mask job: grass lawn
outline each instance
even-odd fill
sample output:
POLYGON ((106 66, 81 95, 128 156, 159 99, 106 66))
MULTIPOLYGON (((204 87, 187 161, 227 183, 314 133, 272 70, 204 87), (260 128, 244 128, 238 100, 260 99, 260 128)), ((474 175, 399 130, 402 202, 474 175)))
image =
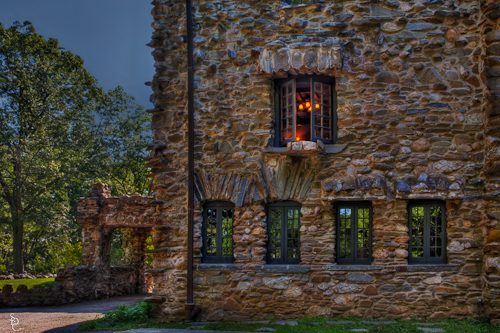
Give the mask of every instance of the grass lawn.
POLYGON ((27 286, 29 290, 30 289, 32 288, 36 285, 42 285, 46 286, 52 284, 55 280, 55 278, 38 278, 36 279, 26 279, 4 280, 0 280, 0 289, 4 287, 3 286, 8 284, 12 285, 14 290, 18 290, 17 289, 18 286, 23 284, 27 286))
POLYGON ((122 306, 118 309, 107 314, 103 318, 88 322, 80 326, 80 331, 105 330, 124 330, 136 328, 185 328, 201 330, 215 330, 238 331, 255 332, 263 328, 271 328, 277 333, 349 333, 353 329, 364 329, 371 333, 423 333, 417 328, 431 328, 445 330, 435 332, 454 333, 500 333, 500 326, 493 326, 484 321, 472 320, 449 320, 435 321, 413 320, 399 320, 381 321, 358 318, 309 318, 298 320, 297 326, 281 325, 270 319, 268 323, 161 323, 148 318, 149 307, 144 302, 131 307, 122 306))

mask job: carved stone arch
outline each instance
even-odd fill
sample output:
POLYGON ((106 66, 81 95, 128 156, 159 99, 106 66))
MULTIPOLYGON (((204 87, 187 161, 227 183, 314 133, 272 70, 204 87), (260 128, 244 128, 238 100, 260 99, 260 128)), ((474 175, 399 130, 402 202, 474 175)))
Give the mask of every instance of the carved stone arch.
POLYGON ((266 199, 268 202, 277 201, 292 201, 301 202, 305 200, 311 189, 315 176, 315 169, 310 160, 305 159, 282 158, 273 161, 262 168, 262 173, 263 181, 266 186, 266 199))
POLYGON ((333 72, 338 72, 342 70, 343 58, 343 53, 339 40, 332 38, 328 38, 321 42, 307 40, 295 41, 286 41, 278 40, 267 44, 260 54, 259 62, 259 66, 262 72, 270 74, 281 72, 292 72, 298 74, 330 74, 333 72))
POLYGON ((256 179, 255 175, 246 175, 232 172, 221 174, 209 174, 203 170, 198 170, 195 175, 195 191, 196 199, 201 203, 208 201, 229 201, 235 204, 236 208, 259 201, 264 197, 264 190, 262 186, 256 179))

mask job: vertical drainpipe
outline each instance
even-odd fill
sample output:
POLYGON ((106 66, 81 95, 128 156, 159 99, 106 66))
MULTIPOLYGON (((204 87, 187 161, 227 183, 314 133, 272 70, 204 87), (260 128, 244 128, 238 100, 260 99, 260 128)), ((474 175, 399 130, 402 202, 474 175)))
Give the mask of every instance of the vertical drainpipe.
POLYGON ((187 88, 188 98, 188 228, 187 279, 187 294, 185 310, 187 319, 192 320, 196 317, 199 312, 199 308, 196 308, 194 304, 193 267, 193 239, 194 211, 194 126, 194 70, 193 47, 193 29, 192 0, 186 0, 187 50, 188 74, 188 84, 187 88))

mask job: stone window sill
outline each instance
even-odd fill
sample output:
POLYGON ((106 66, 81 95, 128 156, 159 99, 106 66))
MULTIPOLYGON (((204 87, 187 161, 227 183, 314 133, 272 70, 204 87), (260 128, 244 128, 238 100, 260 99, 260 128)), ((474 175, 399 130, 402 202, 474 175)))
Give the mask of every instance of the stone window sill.
POLYGON ((330 264, 332 265, 327 265, 325 266, 325 270, 338 271, 368 271, 377 270, 381 270, 385 267, 378 265, 352 265, 330 264))
POLYGON ((269 264, 265 265, 259 266, 255 269, 260 272, 279 273, 306 273, 310 271, 310 267, 298 264, 296 265, 288 265, 272 264, 269 264))
POLYGON ((320 3, 324 1, 318 1, 313 3, 309 3, 291 4, 287 3, 283 1, 282 0, 282 4, 281 8, 284 9, 289 9, 305 7, 321 4, 320 3))
POLYGON ((288 143, 286 147, 267 147, 265 150, 266 153, 280 154, 284 155, 299 156, 305 156, 313 154, 333 154, 338 153, 342 151, 346 148, 347 144, 324 144, 320 142, 302 141, 297 142, 292 142, 288 143))
POLYGON ((396 266, 396 271, 401 272, 442 272, 449 271, 458 272, 459 270, 459 265, 449 264, 408 264, 410 265, 400 266, 396 266))
POLYGON ((197 270, 235 270, 239 268, 238 265, 230 263, 219 263, 221 264, 215 263, 202 263, 195 266, 196 271, 197 270))

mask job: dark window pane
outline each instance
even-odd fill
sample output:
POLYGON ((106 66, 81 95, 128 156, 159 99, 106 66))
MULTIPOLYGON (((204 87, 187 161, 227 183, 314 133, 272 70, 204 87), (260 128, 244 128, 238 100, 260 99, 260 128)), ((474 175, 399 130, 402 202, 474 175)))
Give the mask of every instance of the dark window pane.
POLYGON ((217 249, 217 221, 216 217, 217 215, 217 210, 214 208, 208 208, 207 212, 206 235, 206 255, 209 256, 216 255, 217 249))
POLYGON ((369 214, 369 208, 359 208, 357 212, 358 221, 357 222, 357 249, 359 258, 369 258, 369 231, 370 233, 369 224, 370 217, 369 214))
POLYGON ((222 256, 232 256, 233 252, 233 243, 232 239, 233 229, 233 209, 223 209, 222 212, 222 256))
POLYGON ((438 245, 438 241, 440 243, 441 236, 442 216, 442 212, 441 207, 437 206, 429 206, 429 231, 431 240, 430 245, 433 249, 430 254, 431 257, 441 257, 440 245, 438 245))
POLYGON ((282 209, 276 208, 271 208, 269 211, 269 243, 270 257, 273 259, 278 259, 282 258, 281 248, 282 230, 281 226, 282 220, 282 209))
POLYGON ((340 220, 340 258, 346 258, 351 256, 351 215, 352 213, 350 208, 341 208, 339 216, 340 220))
POLYGON ((410 216, 411 214, 411 236, 412 238, 410 244, 412 257, 423 257, 424 255, 423 241, 424 237, 424 207, 420 206, 415 206, 411 208, 410 216))
POLYGON ((289 208, 287 216, 287 253, 288 259, 299 259, 299 245, 300 247, 299 240, 299 210, 295 208, 289 208))

